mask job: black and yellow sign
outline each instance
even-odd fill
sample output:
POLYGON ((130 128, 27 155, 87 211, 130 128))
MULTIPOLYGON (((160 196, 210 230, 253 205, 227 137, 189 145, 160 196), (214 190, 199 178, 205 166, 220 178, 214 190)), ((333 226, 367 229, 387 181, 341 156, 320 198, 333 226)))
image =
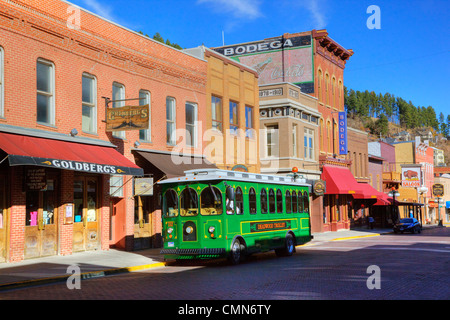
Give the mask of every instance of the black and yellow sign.
POLYGON ((325 194, 326 192, 326 181, 322 180, 315 180, 313 184, 313 191, 316 196, 321 196, 325 194))
POLYGON ((251 222, 250 225, 250 229, 251 233, 259 232, 272 231, 277 230, 290 229, 291 227, 291 221, 289 220, 281 220, 277 221, 273 221, 255 222, 251 222))
POLYGON ((444 194, 444 185, 440 184, 434 184, 432 187, 433 195, 436 197, 442 197, 444 194))
POLYGON ((107 108, 106 127, 106 132, 123 131, 140 130, 144 130, 149 128, 149 105, 142 106, 127 106, 119 108, 107 108))

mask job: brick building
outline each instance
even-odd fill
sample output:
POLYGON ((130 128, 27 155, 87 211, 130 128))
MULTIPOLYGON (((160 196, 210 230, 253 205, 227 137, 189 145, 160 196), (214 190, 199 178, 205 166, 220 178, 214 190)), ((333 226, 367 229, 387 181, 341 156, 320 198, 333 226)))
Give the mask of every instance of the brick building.
POLYGON ((63 1, 55 0, 2 1, 0 11, 0 261, 14 261, 47 255, 66 255, 77 251, 107 249, 112 245, 129 250, 154 245, 161 231, 157 192, 143 197, 135 193, 135 177, 141 176, 156 179, 172 174, 175 165, 163 167, 172 150, 182 159, 196 159, 199 166, 204 164, 201 134, 206 128, 206 84, 207 62, 152 40, 63 1), (108 108, 140 104, 139 100, 121 101, 140 98, 141 104, 149 104, 150 124, 146 130, 106 132, 105 96, 112 100, 108 108))

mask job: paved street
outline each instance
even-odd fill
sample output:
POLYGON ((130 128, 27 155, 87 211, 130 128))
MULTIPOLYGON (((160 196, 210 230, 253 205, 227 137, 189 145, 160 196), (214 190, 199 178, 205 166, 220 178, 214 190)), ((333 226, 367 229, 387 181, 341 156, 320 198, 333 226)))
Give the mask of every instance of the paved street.
POLYGON ((62 283, 0 292, 0 299, 44 299, 77 300, 125 299, 130 300, 149 299, 172 300, 261 300, 342 299, 346 300, 359 299, 431 299, 450 300, 450 278, 448 274, 450 267, 450 227, 425 230, 420 234, 395 234, 341 241, 315 242, 311 245, 299 247, 293 257, 277 258, 274 253, 266 253, 252 256, 244 263, 233 267, 223 260, 203 262, 189 262, 137 272, 105 277, 96 279, 82 280, 80 290, 68 290, 66 283, 62 283), (369 289, 367 283, 377 284, 376 272, 367 273, 370 266, 379 267, 379 288, 369 289))

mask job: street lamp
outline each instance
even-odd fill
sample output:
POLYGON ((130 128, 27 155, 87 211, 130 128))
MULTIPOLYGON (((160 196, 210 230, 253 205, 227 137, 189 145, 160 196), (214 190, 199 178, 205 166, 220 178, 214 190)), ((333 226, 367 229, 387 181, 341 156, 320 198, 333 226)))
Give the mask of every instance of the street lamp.
MULTIPOLYGON (((394 214, 396 210, 394 209, 395 203, 395 198, 400 196, 400 194, 393 186, 391 192, 388 193, 388 196, 393 198, 392 216, 394 219, 394 214)), ((395 218, 395 222, 399 221, 398 220, 398 214, 396 214, 395 218)))

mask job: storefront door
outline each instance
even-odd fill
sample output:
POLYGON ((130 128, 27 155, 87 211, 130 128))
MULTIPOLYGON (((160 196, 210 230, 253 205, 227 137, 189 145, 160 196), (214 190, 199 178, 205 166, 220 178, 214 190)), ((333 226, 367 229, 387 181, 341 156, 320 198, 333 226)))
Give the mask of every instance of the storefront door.
POLYGON ((150 248, 152 247, 152 222, 151 211, 152 205, 151 200, 154 198, 150 196, 136 196, 135 199, 135 214, 134 237, 134 250, 138 250, 150 248))
POLYGON ((74 213, 73 236, 73 252, 95 250, 100 249, 99 214, 98 215, 99 208, 98 202, 99 200, 99 186, 98 179, 94 177, 81 177, 79 176, 74 178, 74 213))
POLYGON ((7 257, 7 230, 8 222, 7 217, 6 194, 6 177, 0 173, 0 263, 6 261, 7 257))
POLYGON ((42 190, 26 190, 26 210, 25 233, 25 239, 24 258, 26 259, 47 256, 56 255, 58 250, 57 215, 57 196, 56 179, 48 179, 46 188, 42 190))

